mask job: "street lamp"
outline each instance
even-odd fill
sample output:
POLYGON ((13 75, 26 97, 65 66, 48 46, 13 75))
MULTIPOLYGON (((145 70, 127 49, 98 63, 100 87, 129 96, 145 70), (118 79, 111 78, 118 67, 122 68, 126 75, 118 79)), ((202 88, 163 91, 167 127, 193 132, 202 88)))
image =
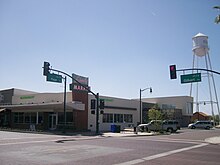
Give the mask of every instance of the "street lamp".
POLYGON ((150 88, 140 89, 140 125, 142 122, 142 107, 141 94, 142 92, 149 89, 151 94, 152 92, 152 87, 148 87, 150 88))

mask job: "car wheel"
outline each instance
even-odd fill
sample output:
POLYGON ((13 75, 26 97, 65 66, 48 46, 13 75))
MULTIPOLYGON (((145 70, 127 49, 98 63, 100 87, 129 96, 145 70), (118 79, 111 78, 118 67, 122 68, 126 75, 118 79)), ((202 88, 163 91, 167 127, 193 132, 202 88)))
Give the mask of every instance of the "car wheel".
POLYGON ((205 128, 208 130, 211 128, 208 126, 205 128))
POLYGON ((167 132, 168 132, 172 133, 173 131, 173 129, 171 128, 167 128, 167 132))
POLYGON ((191 129, 195 129, 195 126, 192 126, 191 129))
POLYGON ((146 127, 145 131, 148 132, 148 128, 146 127))

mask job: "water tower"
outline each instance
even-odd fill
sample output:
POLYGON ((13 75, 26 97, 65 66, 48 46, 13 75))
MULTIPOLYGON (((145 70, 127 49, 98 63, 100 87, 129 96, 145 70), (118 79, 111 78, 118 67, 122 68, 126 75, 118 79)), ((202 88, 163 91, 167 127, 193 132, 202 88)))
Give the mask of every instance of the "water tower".
MULTIPOLYGON (((202 76, 202 82, 192 83, 191 82, 190 92, 190 96, 194 96, 195 100, 196 111, 198 112, 203 111, 205 110, 210 112, 211 111, 213 118, 215 114, 215 110, 217 110, 219 115, 220 115, 217 95, 215 83, 213 73, 205 71, 192 71, 198 73, 200 72, 202 76), (205 96, 205 98, 200 97, 201 95, 205 96)), ((192 38, 193 42, 193 50, 192 48, 193 54, 193 68, 201 68, 205 69, 212 70, 211 62, 209 53, 208 40, 208 36, 205 35, 201 33, 199 33, 192 38)))

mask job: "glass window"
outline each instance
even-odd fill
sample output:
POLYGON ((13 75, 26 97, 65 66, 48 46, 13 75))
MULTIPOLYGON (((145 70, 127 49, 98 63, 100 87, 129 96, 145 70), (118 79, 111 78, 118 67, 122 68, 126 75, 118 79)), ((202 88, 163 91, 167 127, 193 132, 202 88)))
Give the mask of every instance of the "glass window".
POLYGON ((123 114, 114 114, 114 123, 123 123, 123 114))
POLYGON ((18 113, 14 113, 14 123, 24 123, 24 113, 20 112, 16 112, 18 113))
POLYGON ((103 123, 113 123, 113 114, 105 114, 107 113, 103 114, 103 123))
POLYGON ((19 123, 19 113, 14 113, 14 123, 19 123))
POLYGON ((59 112, 58 115, 58 124, 64 124, 64 113, 63 112, 59 112))
POLYGON ((24 117, 25 115, 25 123, 30 123, 30 113, 25 113, 24 117))
POLYGON ((20 112, 19 115, 18 123, 24 123, 24 113, 20 112))
POLYGON ((42 112, 38 112, 38 122, 39 124, 43 123, 43 113, 42 112))
POLYGON ((133 118, 132 114, 124 114, 124 122, 129 123, 133 123, 133 118))
MULTIPOLYGON (((71 112, 66 112, 66 124, 72 124, 73 122, 73 113, 71 112)), ((64 113, 63 112, 59 112, 58 115, 58 124, 64 124, 64 113)))
POLYGON ((32 112, 34 113, 30 113, 30 122, 34 124, 36 123, 37 115, 36 117, 36 112, 32 112))

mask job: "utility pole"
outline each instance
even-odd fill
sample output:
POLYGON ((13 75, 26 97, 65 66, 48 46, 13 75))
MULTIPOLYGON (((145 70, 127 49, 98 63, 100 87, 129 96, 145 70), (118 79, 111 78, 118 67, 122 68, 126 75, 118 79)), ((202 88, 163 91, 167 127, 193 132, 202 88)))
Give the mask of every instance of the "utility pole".
POLYGON ((67 77, 65 75, 64 82, 64 123, 63 132, 65 135, 66 131, 66 81, 67 77))
POLYGON ((151 94, 152 92, 152 88, 150 87, 151 88, 140 89, 140 97, 139 101, 140 105, 140 120, 139 121, 141 125, 142 123, 142 103, 141 96, 143 95, 141 95, 143 91, 147 90, 148 89, 149 89, 151 94))
POLYGON ((97 93, 96 96, 96 105, 97 103, 96 108, 96 134, 99 134, 99 93, 97 93))

